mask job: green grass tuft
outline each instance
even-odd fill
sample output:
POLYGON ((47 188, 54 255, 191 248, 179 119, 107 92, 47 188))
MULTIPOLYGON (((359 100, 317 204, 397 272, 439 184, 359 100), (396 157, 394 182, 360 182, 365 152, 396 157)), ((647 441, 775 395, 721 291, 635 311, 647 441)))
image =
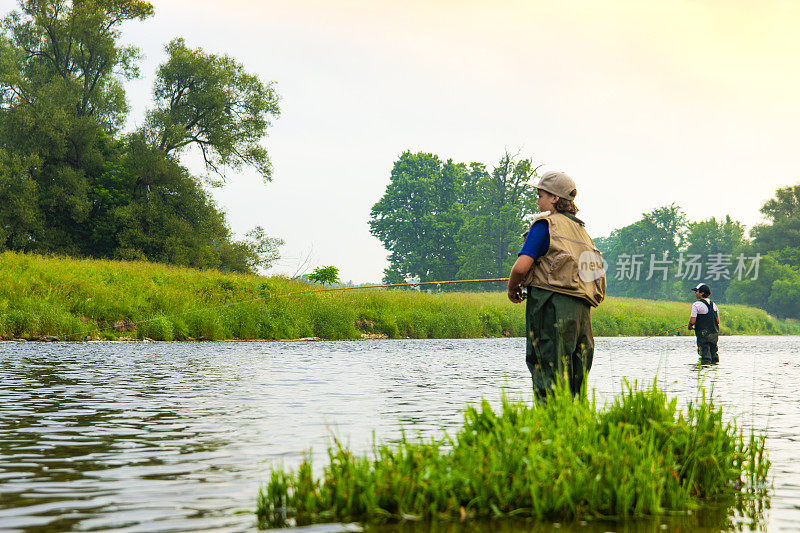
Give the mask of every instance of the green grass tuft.
POLYGON ((394 444, 375 444, 370 454, 357 456, 334 437, 321 478, 315 478, 309 455, 296 470, 275 469, 257 497, 257 514, 261 528, 332 521, 378 523, 405 520, 524 518, 566 520, 588 518, 620 519, 695 509, 708 502, 731 503, 745 497, 766 498, 765 484, 770 464, 765 453, 765 436, 753 434, 746 440, 733 422, 725 422, 721 410, 704 394, 682 411, 655 386, 641 390, 634 383, 607 408, 598 408, 592 400, 574 399, 563 387, 543 406, 535 407, 503 397, 501 411, 496 413, 487 402, 465 409, 463 427, 454 435, 424 441, 403 437, 394 444))

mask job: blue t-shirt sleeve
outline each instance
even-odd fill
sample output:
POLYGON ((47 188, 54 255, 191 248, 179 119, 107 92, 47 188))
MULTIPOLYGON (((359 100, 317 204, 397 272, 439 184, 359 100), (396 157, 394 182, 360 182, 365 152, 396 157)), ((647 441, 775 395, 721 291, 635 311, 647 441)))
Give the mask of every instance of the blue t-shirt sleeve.
POLYGON ((546 254, 550 245, 550 241, 548 225, 545 220, 539 220, 533 224, 518 255, 527 255, 536 259, 546 254))

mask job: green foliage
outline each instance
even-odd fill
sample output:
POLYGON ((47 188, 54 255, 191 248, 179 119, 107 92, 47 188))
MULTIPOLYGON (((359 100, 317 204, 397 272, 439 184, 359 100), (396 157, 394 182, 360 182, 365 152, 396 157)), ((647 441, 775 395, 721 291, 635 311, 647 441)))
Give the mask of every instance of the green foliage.
POLYGON ((751 231, 753 242, 747 249, 750 254, 763 253, 757 279, 732 280, 728 292, 730 298, 743 303, 760 307, 778 316, 800 318, 800 247, 800 189, 800 185, 777 189, 775 196, 764 204, 761 210, 769 222, 754 227, 751 231))
POLYGON ((125 193, 131 195, 131 200, 108 211, 108 238, 113 247, 108 256, 129 260, 147 260, 200 268, 211 268, 240 272, 251 272, 260 267, 268 267, 277 255, 277 248, 283 241, 267 237, 261 227, 253 230, 245 241, 234 241, 224 218, 199 182, 190 175, 187 170, 157 148, 151 147, 137 134, 129 138, 124 163, 131 171, 132 179, 124 181, 125 193), (137 177, 146 176, 146 181, 137 177))
POLYGON ((139 0, 104 0, 68 2, 64 0, 20 0, 20 10, 9 14, 4 21, 3 71, 0 79, 5 103, 14 106, 28 107, 28 111, 44 110, 39 105, 53 105, 64 116, 91 117, 105 127, 117 127, 122 125, 127 108, 121 82, 138 75, 135 60, 139 57, 136 47, 119 45, 120 27, 128 21, 145 19, 153 15, 153 8, 150 3, 139 0))
POLYGON ((745 242, 744 236, 745 228, 740 222, 734 220, 727 214, 724 222, 717 221, 715 216, 705 221, 688 223, 688 230, 686 240, 687 244, 685 252, 695 254, 720 253, 729 253, 740 248, 745 242))
MULTIPOLYGON (((726 215, 725 221, 718 221, 713 217, 705 221, 688 223, 686 254, 693 254, 706 257, 710 254, 724 254, 732 257, 739 253, 744 253, 747 243, 744 237, 745 227, 739 222, 726 215)), ((731 280, 721 276, 719 280, 714 280, 713 294, 715 300, 722 302, 730 301, 727 297, 726 292, 731 280)), ((687 281, 697 283, 704 281, 701 277, 687 281)))
MULTIPOLYGON (((524 335, 524 306, 509 303, 501 286, 492 293, 469 292, 436 294, 410 290, 376 290, 299 294, 316 286, 294 280, 181 268, 154 263, 71 259, 7 252, 0 254, 0 337, 53 335, 68 340, 113 333, 118 336, 158 339, 292 339, 310 337, 353 340, 365 334, 401 338, 431 338, 520 337, 524 335)), ((595 335, 651 335, 687 322, 688 303, 609 298, 591 314, 595 335)), ((778 320, 757 309, 727 304, 720 309, 723 334, 800 334, 800 323, 778 320)), ((692 334, 683 328, 670 334, 692 334)))
POLYGON ((390 266, 385 272, 384 282, 389 283, 403 282, 416 278, 420 281, 449 280, 454 279, 459 267, 458 254, 455 238, 463 222, 458 206, 458 200, 462 192, 467 171, 464 164, 457 164, 450 160, 444 163, 434 154, 422 153, 413 154, 407 151, 395 163, 391 173, 391 181, 380 201, 373 206, 370 215, 370 232, 383 242, 390 254, 389 258, 390 266))
POLYGON ((616 230, 608 237, 595 240, 609 266, 608 277, 608 293, 612 295, 661 299, 685 299, 689 286, 702 282, 711 283, 714 300, 720 302, 743 301, 730 298, 727 289, 733 279, 739 253, 751 257, 744 234, 744 225, 728 216, 719 222, 715 217, 700 222, 688 222, 680 209, 673 204, 645 213, 642 219, 626 227, 616 230), (729 274, 709 275, 710 257, 730 258, 729 274), (630 257, 638 253, 640 266, 635 271, 631 266, 630 257), (666 274, 658 269, 660 265, 654 261, 668 261, 666 274), (689 267, 690 262, 696 262, 700 268, 689 267), (651 264, 657 267, 650 273, 651 264))
MULTIPOLYGON (((500 277, 506 275, 522 242, 521 235, 527 228, 526 217, 536 212, 535 190, 529 182, 536 172, 531 159, 520 159, 505 153, 492 171, 488 172, 483 164, 473 162, 470 166, 450 160, 443 162, 434 154, 404 152, 394 165, 384 196, 373 206, 370 216, 370 232, 381 240, 389 252, 390 267, 385 271, 384 283, 462 279, 473 277, 500 277)), ((489 287, 476 286, 467 290, 485 290, 489 287)))
POLYGON ((340 282, 339 277, 339 271, 337 267, 333 266, 327 266, 325 267, 318 267, 308 275, 308 279, 313 283, 319 283, 325 285, 332 285, 340 282))
POLYGON ((253 271, 260 269, 267 270, 280 258, 279 249, 285 242, 279 238, 269 237, 262 226, 257 226, 247 232, 243 245, 247 248, 249 261, 248 270, 253 271))
POLYGON ((664 260, 664 253, 668 259, 677 259, 679 251, 685 242, 686 224, 686 216, 678 206, 673 205, 657 208, 643 215, 642 219, 628 226, 613 231, 609 237, 596 239, 595 243, 602 252, 609 267, 607 275, 609 295, 636 297, 645 297, 655 299, 667 299, 684 296, 680 291, 681 285, 675 281, 677 264, 670 265, 665 280, 663 272, 654 271, 652 275, 649 271, 651 257, 656 260, 664 260), (618 265, 624 264, 625 256, 629 257, 639 255, 642 266, 637 270, 618 271, 618 265))
POLYGON ((268 267, 275 260, 282 241, 267 236, 262 228, 255 228, 241 242, 234 239, 222 214, 200 184, 171 155, 190 143, 200 143, 211 167, 253 165, 269 178, 269 163, 264 149, 256 144, 263 137, 271 115, 277 116, 277 95, 270 84, 263 84, 229 57, 217 57, 188 49, 179 38, 167 47, 171 57, 159 72, 156 91, 159 106, 146 122, 153 130, 122 137, 119 132, 129 110, 121 83, 137 75, 138 49, 120 44, 121 25, 153 16, 152 4, 139 0, 20 0, 19 9, 3 18, 0 40, 0 249, 101 258, 122 258, 168 262, 188 266, 246 272, 268 267), (173 144, 161 146, 161 133, 168 130, 173 144))
POLYGON ((165 50, 169 58, 158 70, 154 92, 157 107, 148 113, 147 128, 155 140, 155 144, 167 154, 179 152, 192 145, 199 147, 207 169, 224 178, 224 168, 240 169, 244 164, 256 168, 267 182, 271 180, 272 168, 266 150, 258 143, 266 134, 271 118, 279 115, 279 99, 272 82, 265 84, 256 76, 245 72, 243 66, 227 55, 220 56, 206 53, 201 49, 190 49, 181 37, 166 45, 165 50))
MULTIPOLYGON (((761 308, 780 317, 800 318, 800 204, 800 185, 778 189, 774 198, 766 202, 761 210, 769 222, 754 227, 751 231, 752 241, 745 239, 745 226, 728 216, 719 221, 714 217, 704 221, 686 223, 685 218, 675 206, 660 208, 644 215, 642 220, 613 232, 608 238, 601 238, 596 241, 610 267, 608 278, 608 291, 609 295, 636 296, 663 299, 677 298, 684 299, 687 285, 702 282, 711 283, 712 298, 720 302, 740 303, 761 308), (615 268, 622 254, 642 254, 643 263, 639 280, 616 276, 615 268), (666 280, 660 279, 660 272, 650 280, 646 280, 650 254, 654 254, 656 259, 666 250, 673 261, 666 280), (731 268, 728 274, 710 276, 707 269, 710 256, 731 258, 731 268), (700 275, 690 275, 684 265, 683 272, 678 272, 681 255, 688 261, 692 256, 700 257, 704 267, 700 275), (736 276, 738 256, 743 255, 748 263, 745 268, 750 268, 757 253, 761 255, 757 269, 736 276)), ((607 324, 609 331, 613 331, 613 324, 607 324)))
POLYGON ((112 257, 117 253, 119 245, 117 209, 129 205, 135 198, 135 191, 136 177, 131 170, 119 161, 107 161, 103 172, 90 178, 88 197, 92 207, 87 226, 88 240, 88 253, 97 257, 112 257))
POLYGON ((20 250, 28 250, 33 248, 36 236, 42 233, 40 214, 37 204, 37 185, 32 175, 32 169, 38 162, 37 158, 23 158, 18 155, 11 155, 5 150, 0 147, 0 206, 4 206, 0 210, 0 248, 10 248, 20 250))
POLYGON ((800 300, 796 297, 800 296, 800 268, 796 262, 785 262, 794 255, 794 248, 766 253, 760 261, 758 279, 733 280, 728 290, 730 298, 748 305, 760 307, 780 317, 800 317, 800 300))
POLYGON ((536 190, 531 183, 537 173, 531 159, 517 159, 506 152, 491 173, 487 172, 482 165, 472 163, 470 178, 465 186, 463 210, 464 222, 456 237, 459 250, 460 267, 456 279, 494 278, 508 275, 523 241, 521 235, 528 229, 530 216, 538 211, 536 203, 536 190))
POLYGON ((584 399, 574 399, 565 386, 558 388, 546 404, 533 407, 503 397, 501 411, 496 414, 488 402, 465 409, 463 425, 455 435, 426 440, 411 440, 404 434, 398 442, 374 445, 370 455, 358 456, 334 437, 321 477, 315 480, 310 456, 294 471, 274 468, 268 484, 258 494, 257 513, 261 527, 311 524, 317 522, 358 522, 376 523, 409 519, 451 520, 526 517, 539 519, 622 518, 691 510, 708 501, 728 506, 750 497, 763 501, 768 495, 765 487, 770 463, 765 452, 765 435, 751 434, 747 441, 734 423, 725 421, 722 411, 704 393, 683 412, 655 384, 644 391, 628 384, 622 395, 604 410, 584 399))
POLYGON ((769 223, 755 226, 751 232, 755 249, 762 253, 779 250, 789 247, 798 248, 800 241, 800 184, 783 188, 777 190, 774 198, 767 201, 761 209, 762 214, 768 219, 769 223))

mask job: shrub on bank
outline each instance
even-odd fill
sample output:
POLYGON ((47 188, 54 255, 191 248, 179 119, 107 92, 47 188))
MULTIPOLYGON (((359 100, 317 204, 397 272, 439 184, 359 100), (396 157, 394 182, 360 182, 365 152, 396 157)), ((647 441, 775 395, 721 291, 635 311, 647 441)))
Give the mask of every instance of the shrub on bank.
POLYGON ((696 508, 710 501, 730 503, 747 495, 763 498, 770 463, 765 454, 765 436, 752 434, 746 438, 733 422, 724 422, 721 410, 704 394, 682 412, 654 385, 642 391, 631 385, 609 407, 601 409, 586 399, 575 400, 563 387, 545 405, 536 407, 503 398, 501 413, 496 413, 487 402, 466 409, 462 428, 455 435, 427 440, 412 440, 403 435, 398 443, 374 445, 370 455, 357 455, 335 438, 328 452, 328 463, 317 479, 309 457, 295 470, 276 469, 258 496, 257 514, 261 527, 356 521, 370 523, 412 519, 422 520, 517 517, 544 519, 568 519, 590 517, 623 518, 696 508))

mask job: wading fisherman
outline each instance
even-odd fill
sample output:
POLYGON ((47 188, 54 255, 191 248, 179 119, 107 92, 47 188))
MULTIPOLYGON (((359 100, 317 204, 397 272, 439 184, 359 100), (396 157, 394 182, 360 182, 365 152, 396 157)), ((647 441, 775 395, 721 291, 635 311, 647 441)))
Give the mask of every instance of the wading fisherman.
POLYGON ((701 359, 701 364, 719 363, 718 355, 719 319, 719 311, 715 303, 710 300, 711 290, 709 286, 701 283, 692 289, 697 299, 692 305, 688 329, 695 330, 698 353, 701 359))
POLYGON ((574 203, 577 191, 574 181, 563 172, 547 172, 534 184, 538 193, 537 204, 541 212, 524 236, 525 240, 509 275, 508 298, 512 303, 519 303, 526 297, 523 291, 527 290, 526 316, 526 364, 532 376, 534 393, 538 401, 544 401, 558 379, 565 379, 573 394, 580 393, 585 376, 591 368, 594 344, 589 311, 603 300, 606 288, 605 271, 600 253, 584 228, 584 223, 575 216, 578 210, 574 203))

